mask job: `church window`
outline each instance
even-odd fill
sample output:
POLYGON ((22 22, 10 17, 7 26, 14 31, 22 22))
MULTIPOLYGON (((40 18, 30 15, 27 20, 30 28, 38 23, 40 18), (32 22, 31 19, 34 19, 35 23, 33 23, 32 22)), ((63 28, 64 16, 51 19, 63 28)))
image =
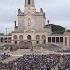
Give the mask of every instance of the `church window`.
POLYGON ((28 20, 28 26, 30 26, 31 21, 29 17, 28 20))
POLYGON ((7 38, 4 38, 5 43, 7 43, 7 38))
POLYGON ((13 42, 16 44, 17 44, 17 41, 13 42))
POLYGON ((3 38, 1 38, 1 42, 3 42, 3 38))
POLYGON ((40 40, 40 36, 38 35, 36 35, 36 40, 40 40))
POLYGON ((15 36, 12 38, 17 39, 17 35, 13 35, 15 36))
POLYGON ((59 43, 59 37, 56 37, 56 42, 59 43))
POLYGON ((63 42, 63 37, 60 37, 60 42, 63 42))
POLYGON ((55 43, 55 37, 52 37, 52 42, 55 43))
POLYGON ((48 42, 51 42, 51 37, 48 37, 48 42))
POLYGON ((39 44, 39 41, 36 41, 36 44, 39 44))
POLYGON ((27 38, 27 40, 31 40, 31 35, 28 35, 27 38))
POLYGON ((28 0, 28 4, 30 5, 30 0, 28 0))

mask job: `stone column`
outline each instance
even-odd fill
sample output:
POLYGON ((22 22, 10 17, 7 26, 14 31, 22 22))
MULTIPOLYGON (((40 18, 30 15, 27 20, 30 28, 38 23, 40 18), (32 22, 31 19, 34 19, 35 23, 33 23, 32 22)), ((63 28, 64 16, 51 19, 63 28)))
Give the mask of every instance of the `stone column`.
POLYGON ((48 36, 46 36, 46 44, 48 44, 48 36))

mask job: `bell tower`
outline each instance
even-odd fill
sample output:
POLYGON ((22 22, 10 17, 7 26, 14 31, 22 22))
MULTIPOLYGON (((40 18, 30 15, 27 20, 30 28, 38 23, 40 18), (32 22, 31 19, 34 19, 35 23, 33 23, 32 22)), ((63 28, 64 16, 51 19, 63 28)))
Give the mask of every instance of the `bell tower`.
POLYGON ((30 13, 34 13, 36 11, 35 7, 35 3, 34 0, 25 0, 25 6, 24 13, 26 14, 30 12, 30 13))
POLYGON ((25 7, 35 7, 35 5, 34 0, 25 0, 25 7))

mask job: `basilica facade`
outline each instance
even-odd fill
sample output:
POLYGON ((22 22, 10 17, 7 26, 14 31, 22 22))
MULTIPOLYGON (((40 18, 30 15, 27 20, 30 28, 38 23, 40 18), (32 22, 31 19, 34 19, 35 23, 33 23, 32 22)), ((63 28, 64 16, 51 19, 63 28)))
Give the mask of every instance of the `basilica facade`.
POLYGON ((22 12, 19 8, 18 11, 18 16, 17 14, 18 20, 17 19, 18 26, 16 26, 16 20, 15 23, 15 29, 12 33, 12 43, 19 44, 21 44, 23 40, 24 41, 27 41, 30 42, 28 41, 32 42, 33 45, 40 44, 46 44, 47 41, 46 40, 47 36, 50 35, 51 35, 51 28, 49 27, 45 28, 46 21, 46 17, 44 12, 42 8, 41 7, 40 12, 37 12, 35 7, 35 3, 34 0, 25 0, 24 12, 22 12))
POLYGON ((65 47, 70 47, 70 33, 65 31, 64 34, 61 35, 59 34, 60 35, 56 34, 57 35, 52 34, 52 30, 50 26, 46 26, 48 27, 45 26, 49 23, 49 21, 47 22, 45 21, 49 19, 46 19, 46 17, 45 13, 41 7, 39 12, 38 10, 37 12, 35 5, 35 1, 33 0, 25 0, 24 11, 21 11, 21 9, 18 9, 17 20, 15 22, 14 31, 11 32, 11 35, 0 36, 0 46, 6 44, 13 44, 23 48, 31 48, 31 46, 33 46, 42 45, 40 46, 44 45, 51 44, 49 45, 54 44, 58 46, 65 47), (28 47, 25 47, 26 46, 28 47))

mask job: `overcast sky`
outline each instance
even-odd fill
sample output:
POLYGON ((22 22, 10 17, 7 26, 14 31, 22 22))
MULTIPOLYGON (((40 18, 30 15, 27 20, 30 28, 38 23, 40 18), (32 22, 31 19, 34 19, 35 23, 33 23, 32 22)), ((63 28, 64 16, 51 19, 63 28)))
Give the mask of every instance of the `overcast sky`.
MULTIPOLYGON (((51 20, 50 21, 50 23, 63 26, 67 28, 69 28, 70 24, 70 0, 35 0, 36 7, 38 10, 41 6, 43 8, 46 14, 47 19, 51 20)), ((1 0, 0 3, 0 32, 5 32, 6 31, 5 28, 8 28, 8 31, 11 31, 13 29, 14 25, 14 20, 16 20, 17 10, 19 8, 23 10, 24 8, 24 0, 1 0)))

